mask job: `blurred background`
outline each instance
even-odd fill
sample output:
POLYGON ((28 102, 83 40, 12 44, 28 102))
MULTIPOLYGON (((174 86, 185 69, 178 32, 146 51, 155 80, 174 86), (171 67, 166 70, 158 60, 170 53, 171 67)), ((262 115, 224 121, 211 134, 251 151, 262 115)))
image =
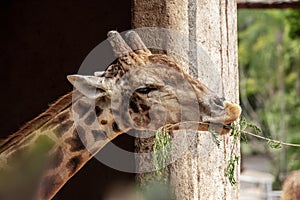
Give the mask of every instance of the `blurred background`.
MULTIPOLYGON (((243 109, 243 113, 247 120, 261 127, 263 136, 290 143, 300 143, 300 10, 293 9, 245 10, 242 9, 238 11, 238 26, 240 85, 240 98, 243 109)), ((287 174, 292 171, 300 168, 300 148, 294 147, 284 146, 280 149, 274 149, 269 146, 266 141, 248 137, 248 143, 242 143, 242 188, 242 197, 245 199, 275 199, 280 194, 275 190, 280 190, 283 182, 287 174), (261 191, 268 192, 273 198, 264 196, 261 191), (256 198, 250 198, 248 194, 254 194, 257 193, 256 198)))

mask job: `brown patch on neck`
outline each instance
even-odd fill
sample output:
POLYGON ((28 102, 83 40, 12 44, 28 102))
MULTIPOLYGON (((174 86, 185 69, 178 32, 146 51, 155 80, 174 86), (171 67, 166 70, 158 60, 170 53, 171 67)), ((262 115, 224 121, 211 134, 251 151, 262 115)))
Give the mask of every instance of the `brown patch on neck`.
POLYGON ((50 199, 50 198, 53 194, 53 192, 55 192, 57 188, 61 186, 61 184, 63 181, 61 177, 57 175, 53 175, 45 178, 45 179, 42 183, 42 188, 41 190, 43 194, 44 199, 50 199))
POLYGON ((69 130, 70 130, 74 123, 74 121, 70 120, 68 120, 64 122, 61 122, 61 124, 57 126, 58 127, 53 130, 57 137, 60 137, 69 130))
POLYGON ((87 114, 91 107, 91 105, 87 103, 83 100, 79 100, 73 107, 73 111, 76 112, 79 116, 79 118, 81 118, 87 114))
POLYGON ((59 114, 60 115, 54 117, 53 119, 49 121, 44 125, 41 128, 41 132, 54 128, 56 126, 58 126, 63 122, 69 119, 70 115, 70 112, 66 112, 59 114))
POLYGON ((75 91, 76 92, 71 92, 65 95, 58 100, 49 107, 45 112, 41 114, 37 117, 30 121, 26 124, 18 131, 13 134, 6 139, 0 142, 0 152, 1 153, 11 146, 17 143, 23 138, 39 128, 54 117, 55 116, 72 105, 72 97, 74 102, 76 100, 81 96, 81 94, 75 91))
POLYGON ((79 155, 78 155, 74 157, 69 160, 66 167, 69 169, 69 174, 70 176, 74 174, 77 170, 78 169, 79 169, 82 163, 82 157, 79 155))
POLYGON ((103 109, 98 106, 95 106, 95 112, 97 116, 99 116, 103 113, 103 109))
POLYGON ((73 137, 71 138, 66 139, 66 143, 70 146, 69 148, 70 152, 82 151, 83 150, 86 148, 83 142, 81 141, 86 139, 84 138, 81 138, 81 136, 83 137, 82 132, 80 132, 75 129, 74 129, 73 133, 73 137))
POLYGON ((50 157, 50 168, 56 168, 60 166, 63 160, 64 156, 61 145, 50 157))
POLYGON ((115 133, 120 132, 121 132, 121 131, 117 123, 114 121, 112 124, 112 128, 113 132, 117 132, 115 133))
POLYGON ((96 119, 96 114, 94 112, 90 112, 87 117, 86 117, 84 121, 86 125, 91 125, 96 119))

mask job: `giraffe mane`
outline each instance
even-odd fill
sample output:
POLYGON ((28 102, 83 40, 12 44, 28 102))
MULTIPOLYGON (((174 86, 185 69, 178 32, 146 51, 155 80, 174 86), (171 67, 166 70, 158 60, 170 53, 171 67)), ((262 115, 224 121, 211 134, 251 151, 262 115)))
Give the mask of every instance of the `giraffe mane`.
POLYGON ((64 110, 70 107, 72 103, 72 99, 73 97, 73 101, 79 98, 80 94, 77 92, 72 91, 66 94, 57 100, 52 104, 51 104, 47 110, 39 115, 35 118, 28 122, 24 125, 16 132, 7 137, 7 138, 0 141, 0 154, 4 151, 10 146, 16 143, 29 134, 33 131, 39 128, 54 117, 54 116, 58 114, 64 110))

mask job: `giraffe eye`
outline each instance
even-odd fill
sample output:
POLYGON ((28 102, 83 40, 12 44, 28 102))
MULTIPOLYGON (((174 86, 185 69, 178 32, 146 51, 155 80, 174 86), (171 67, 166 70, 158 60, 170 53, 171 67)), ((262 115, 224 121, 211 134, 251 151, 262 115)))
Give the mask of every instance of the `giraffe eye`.
POLYGON ((143 94, 147 94, 153 91, 157 90, 157 88, 151 87, 142 87, 144 88, 139 88, 135 91, 138 93, 143 94))

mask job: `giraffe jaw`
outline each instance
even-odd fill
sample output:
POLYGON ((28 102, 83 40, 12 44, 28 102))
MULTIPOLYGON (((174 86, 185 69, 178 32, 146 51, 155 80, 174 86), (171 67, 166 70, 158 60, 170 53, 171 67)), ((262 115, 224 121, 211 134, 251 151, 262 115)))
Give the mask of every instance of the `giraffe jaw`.
POLYGON ((218 123, 210 122, 206 122, 208 125, 209 123, 208 127, 208 131, 212 130, 211 129, 215 132, 221 135, 223 135, 228 134, 231 130, 232 128, 231 123, 227 124, 218 123))
POLYGON ((204 122, 210 125, 208 126, 214 128, 216 132, 221 134, 222 135, 227 134, 231 131, 232 127, 231 124, 237 120, 240 116, 242 111, 240 106, 238 104, 232 103, 228 101, 224 101, 225 111, 225 115, 216 117, 209 117, 209 118, 204 120, 204 122))

